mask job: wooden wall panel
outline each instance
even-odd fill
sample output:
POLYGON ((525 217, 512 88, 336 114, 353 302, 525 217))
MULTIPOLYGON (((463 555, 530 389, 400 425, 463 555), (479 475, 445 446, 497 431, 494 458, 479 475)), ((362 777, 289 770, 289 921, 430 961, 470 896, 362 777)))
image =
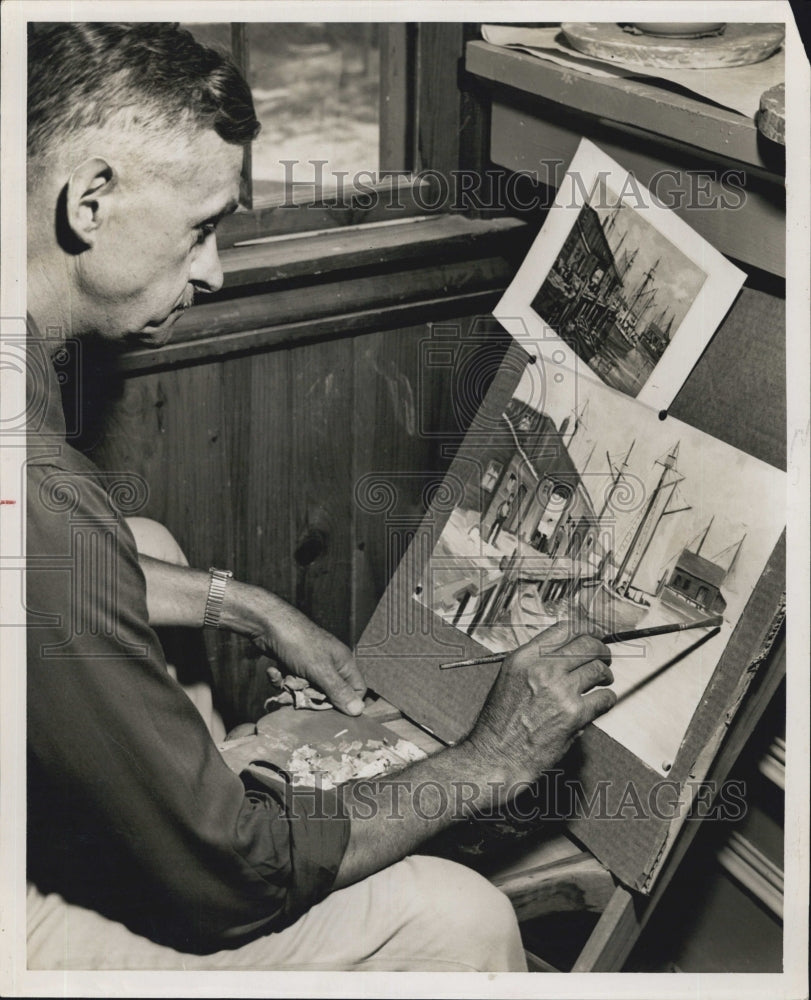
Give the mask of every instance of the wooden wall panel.
MULTIPOLYGON (((462 431, 464 416, 452 408, 454 382, 460 376, 459 355, 437 363, 429 354, 437 334, 454 337, 461 346, 475 328, 475 317, 461 315, 433 329, 428 323, 335 338, 127 377, 92 457, 105 468, 124 468, 142 475, 149 485, 149 501, 142 514, 164 523, 178 540, 192 565, 231 567, 239 578, 271 589, 349 644, 357 640, 386 586, 411 529, 419 524, 425 509, 426 491, 440 482, 462 431), (371 483, 386 484, 395 500, 380 507, 368 496, 371 483)), ((265 658, 259 658, 243 640, 225 635, 207 635, 208 660, 223 694, 228 725, 258 714, 268 693, 265 658)))
POLYGON ((234 553, 233 565, 239 567, 245 579, 268 588, 288 601, 293 598, 293 567, 289 541, 291 531, 290 490, 291 486, 292 424, 289 377, 291 356, 285 349, 238 358, 222 363, 224 388, 223 401, 227 411, 225 426, 229 459, 230 497, 234 553))
POLYGON ((343 640, 348 642, 351 602, 352 426, 353 418, 353 359, 351 338, 301 346, 291 352, 290 403, 293 425, 292 481, 288 504, 293 519, 294 603, 318 623, 343 640))
POLYGON ((448 464, 437 452, 436 442, 425 433, 425 418, 438 414, 449 385, 448 373, 422 365, 422 347, 430 335, 426 324, 398 331, 396 340, 385 333, 371 333, 354 340, 354 359, 357 390, 353 432, 354 532, 352 639, 357 641, 395 569, 399 550, 409 530, 417 527, 425 508, 421 495, 432 474, 441 476, 448 464))

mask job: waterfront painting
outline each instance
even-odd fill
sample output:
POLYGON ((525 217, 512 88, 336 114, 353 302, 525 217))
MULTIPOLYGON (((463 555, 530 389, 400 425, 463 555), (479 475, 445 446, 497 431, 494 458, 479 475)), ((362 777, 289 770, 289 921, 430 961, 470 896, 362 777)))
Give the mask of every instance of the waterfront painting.
POLYGON ((667 772, 713 670, 778 539, 784 522, 784 475, 777 470, 670 417, 663 421, 652 410, 573 372, 559 372, 560 379, 545 380, 530 365, 497 424, 476 445, 476 455, 413 598, 490 651, 508 653, 559 620, 574 620, 601 637, 629 630, 712 620, 718 624, 611 645, 618 704, 598 724, 652 766, 667 772))
POLYGON ((593 186, 589 202, 579 210, 569 235, 530 306, 606 384, 636 397, 677 335, 685 316, 708 276, 674 245, 600 178, 593 186))
POLYGON ((552 366, 577 367, 616 390, 663 410, 670 404, 737 295, 745 276, 632 176, 588 141, 583 140, 564 178, 554 204, 523 265, 493 313, 516 339, 539 351, 552 366))

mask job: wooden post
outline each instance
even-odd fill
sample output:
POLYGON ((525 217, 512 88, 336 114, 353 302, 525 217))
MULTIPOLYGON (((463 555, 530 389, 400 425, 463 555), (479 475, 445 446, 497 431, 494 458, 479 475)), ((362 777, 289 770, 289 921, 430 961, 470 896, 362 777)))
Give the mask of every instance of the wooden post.
MULTIPOLYGON (((249 46, 248 25, 244 23, 230 23, 232 59, 250 87, 249 64, 249 46)), ((240 200, 244 207, 249 209, 253 208, 252 167, 252 153, 250 144, 246 144, 244 149, 240 188, 240 200)))
POLYGON ((380 47, 379 164, 379 171, 382 175, 387 170, 411 170, 414 166, 414 33, 414 26, 406 23, 380 24, 379 43, 380 47))
POLYGON ((475 81, 464 69, 465 44, 479 33, 477 25, 458 23, 422 23, 418 25, 417 50, 417 133, 416 166, 417 170, 431 170, 443 175, 450 187, 450 198, 454 196, 454 172, 461 169, 481 173, 488 161, 487 114, 475 81))

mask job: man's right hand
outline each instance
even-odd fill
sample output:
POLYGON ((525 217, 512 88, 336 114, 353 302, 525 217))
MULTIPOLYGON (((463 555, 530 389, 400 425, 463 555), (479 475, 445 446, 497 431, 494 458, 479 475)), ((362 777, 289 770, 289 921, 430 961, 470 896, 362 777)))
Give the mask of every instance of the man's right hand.
POLYGON ((559 761, 579 730, 616 703, 616 695, 601 686, 612 682, 609 650, 598 638, 578 633, 576 626, 562 621, 504 659, 500 674, 470 735, 465 740, 413 764, 397 774, 377 779, 356 800, 354 784, 345 785, 344 804, 352 816, 350 840, 333 887, 341 888, 413 852, 420 843, 444 829, 461 816, 464 809, 490 809, 493 805, 493 782, 509 795, 511 786, 531 782, 559 761), (393 796, 410 789, 411 795, 393 822, 393 796), (459 801, 460 778, 466 790, 479 789, 475 800, 459 801))
POLYGON ((531 781, 558 762, 584 727, 616 704, 616 694, 602 686, 613 683, 610 651, 602 641, 586 633, 578 634, 572 622, 564 621, 556 624, 505 658, 498 677, 472 731, 464 742, 488 766, 507 783, 531 781))

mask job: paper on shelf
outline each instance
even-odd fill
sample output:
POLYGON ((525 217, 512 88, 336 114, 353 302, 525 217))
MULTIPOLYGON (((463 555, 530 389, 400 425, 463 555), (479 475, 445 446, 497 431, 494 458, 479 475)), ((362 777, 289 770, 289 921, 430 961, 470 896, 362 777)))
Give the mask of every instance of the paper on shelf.
POLYGON ((608 63, 579 53, 569 45, 559 27, 545 28, 531 28, 500 25, 482 25, 482 38, 491 44, 518 49, 543 60, 574 69, 597 77, 620 78, 644 77, 664 80, 678 85, 705 99, 751 118, 755 118, 763 91, 785 81, 785 55, 782 47, 768 59, 748 66, 696 70, 658 69, 654 71, 642 67, 612 62, 608 63))

